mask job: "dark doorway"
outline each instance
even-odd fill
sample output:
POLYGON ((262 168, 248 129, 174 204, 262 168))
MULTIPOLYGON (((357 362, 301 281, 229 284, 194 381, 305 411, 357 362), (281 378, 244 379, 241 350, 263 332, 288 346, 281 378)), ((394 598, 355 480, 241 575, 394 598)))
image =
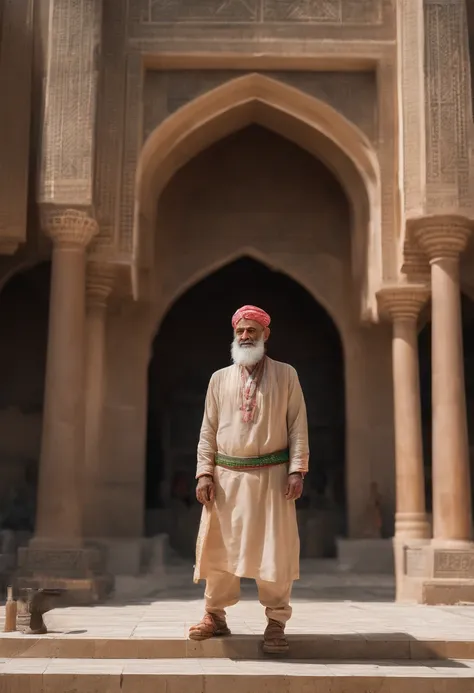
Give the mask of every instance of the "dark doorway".
POLYGON ((46 362, 51 264, 43 263, 13 276, 0 293, 0 386, 0 528, 26 532, 33 531, 35 511, 37 476, 40 448, 46 362))
MULTIPOLYGON (((431 395, 431 323, 429 320, 419 334, 419 352, 423 439, 425 474, 426 500, 428 512, 432 512, 432 418, 431 395)), ((467 415, 471 469, 471 492, 474 499, 474 303, 470 298, 463 294, 461 300, 463 335, 464 360, 467 415)))
POLYGON ((284 274, 270 270, 264 265, 249 258, 242 258, 226 266, 197 284, 179 299, 167 314, 155 339, 149 374, 149 414, 147 468, 147 501, 149 531, 169 531, 172 545, 184 555, 193 555, 194 539, 200 510, 194 498, 196 451, 207 385, 212 372, 230 364, 230 346, 232 339, 231 316, 236 308, 246 303, 261 305, 272 315, 272 331, 268 352, 271 358, 291 363, 298 371, 307 403, 311 454, 311 473, 307 480, 305 496, 299 503, 300 526, 309 523, 307 532, 302 531, 302 555, 332 555, 335 551, 334 541, 336 533, 343 531, 345 507, 344 471, 345 442, 344 368, 341 340, 332 319, 304 288, 284 274))

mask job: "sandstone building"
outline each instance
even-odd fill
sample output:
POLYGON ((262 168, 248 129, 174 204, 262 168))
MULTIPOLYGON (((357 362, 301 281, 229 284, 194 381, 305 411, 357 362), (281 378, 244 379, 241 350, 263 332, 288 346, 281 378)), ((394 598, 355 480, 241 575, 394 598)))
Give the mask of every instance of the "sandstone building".
POLYGON ((474 578, 471 505, 474 426, 474 265, 473 114, 468 30, 474 23, 467 0, 36 0, 0 0, 0 496, 3 527, 33 533, 20 553, 20 574, 26 579, 90 589, 104 571, 101 547, 107 546, 131 573, 139 571, 144 537, 167 533, 175 550, 191 555, 199 510, 193 502, 195 451, 206 385, 211 372, 229 362, 230 316, 238 303, 261 303, 273 316, 272 356, 296 365, 308 403, 312 471, 299 512, 304 556, 331 556, 351 548, 374 557, 394 537, 398 598, 422 601, 456 600, 471 595, 474 578))

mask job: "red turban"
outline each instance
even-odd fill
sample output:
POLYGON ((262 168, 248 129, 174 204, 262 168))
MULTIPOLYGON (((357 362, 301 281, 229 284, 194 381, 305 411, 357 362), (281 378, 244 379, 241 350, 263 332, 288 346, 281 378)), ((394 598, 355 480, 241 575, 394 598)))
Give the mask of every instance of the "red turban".
POLYGON ((249 305, 245 305, 236 311, 232 319, 232 327, 235 329, 237 325, 242 319, 253 320, 266 328, 270 325, 271 319, 269 315, 263 310, 255 306, 249 305))

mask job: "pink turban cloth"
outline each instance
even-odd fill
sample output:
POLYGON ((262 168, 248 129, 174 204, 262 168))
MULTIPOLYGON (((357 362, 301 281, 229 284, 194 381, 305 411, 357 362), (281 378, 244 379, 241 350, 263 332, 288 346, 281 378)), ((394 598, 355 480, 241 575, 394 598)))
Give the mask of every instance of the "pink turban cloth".
POLYGON ((266 328, 270 325, 271 319, 269 315, 264 310, 252 305, 245 305, 236 311, 232 318, 232 327, 235 329, 240 320, 245 319, 254 321, 266 328))

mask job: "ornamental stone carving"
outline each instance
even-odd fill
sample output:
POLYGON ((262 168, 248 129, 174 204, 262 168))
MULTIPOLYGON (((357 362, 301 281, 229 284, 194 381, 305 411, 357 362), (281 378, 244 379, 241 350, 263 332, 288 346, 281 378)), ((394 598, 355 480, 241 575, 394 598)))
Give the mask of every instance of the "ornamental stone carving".
POLYGON ((411 226, 411 232, 412 236, 426 255, 431 263, 441 259, 457 259, 466 247, 474 225, 472 221, 464 217, 452 215, 443 217, 427 217, 413 222, 411 226))
POLYGON ((416 321, 422 308, 428 300, 430 293, 429 286, 425 283, 418 283, 385 287, 378 292, 377 296, 381 313, 385 316, 389 317, 393 320, 416 321))
POLYGON ((425 253, 419 246, 413 238, 406 237, 404 245, 401 271, 406 277, 409 283, 413 283, 417 284, 421 283, 429 284, 430 280, 430 267, 429 262, 425 253))
POLYGON ((73 205, 91 209, 93 204, 94 190, 95 137, 98 70, 102 29, 102 3, 95 0, 51 0, 47 3, 49 28, 48 59, 45 66, 44 115, 38 191, 38 202, 47 205, 73 205))
POLYGON ((116 276, 116 272, 115 268, 112 264, 96 262, 89 262, 87 266, 86 291, 87 303, 88 308, 105 308, 109 297, 113 289, 116 276))
POLYGON ((61 211, 56 210, 42 213, 42 226, 45 234, 51 238, 55 246, 62 248, 85 248, 98 232, 98 223, 85 212, 73 209, 66 209, 61 211))

